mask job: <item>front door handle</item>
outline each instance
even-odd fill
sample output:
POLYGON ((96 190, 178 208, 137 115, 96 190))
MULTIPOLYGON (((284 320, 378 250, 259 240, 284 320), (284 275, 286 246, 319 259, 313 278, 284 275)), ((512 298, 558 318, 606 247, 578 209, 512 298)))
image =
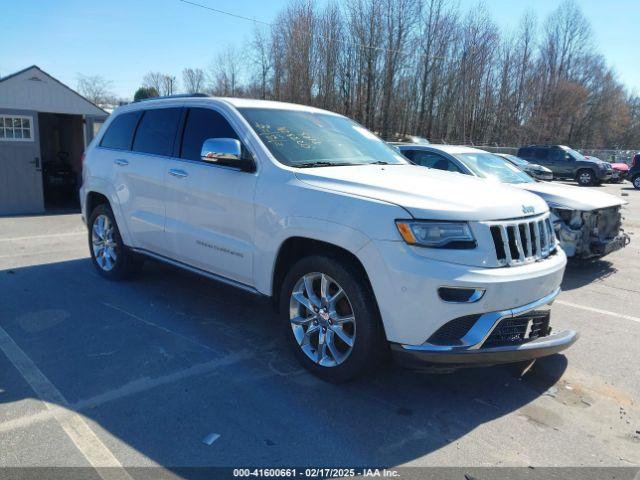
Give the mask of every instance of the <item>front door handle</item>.
POLYGON ((188 174, 186 171, 178 169, 170 169, 168 173, 174 177, 183 178, 188 176, 188 174))
POLYGON ((119 166, 125 166, 129 165, 129 162, 127 160, 123 159, 117 159, 116 161, 115 159, 115 164, 119 166))

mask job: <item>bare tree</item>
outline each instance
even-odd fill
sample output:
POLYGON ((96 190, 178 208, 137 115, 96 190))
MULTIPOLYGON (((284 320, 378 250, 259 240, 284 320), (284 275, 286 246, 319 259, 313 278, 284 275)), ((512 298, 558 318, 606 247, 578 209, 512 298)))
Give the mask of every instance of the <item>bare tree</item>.
MULTIPOLYGON (((387 139, 402 134, 418 134, 437 142, 484 144, 489 142, 514 145, 542 141, 571 144, 577 147, 640 146, 640 98, 629 94, 594 46, 590 26, 575 0, 566 0, 539 25, 534 15, 528 11, 513 31, 499 28, 481 4, 464 13, 456 0, 351 0, 318 4, 308 0, 291 0, 277 16, 271 28, 256 29, 251 41, 240 49, 230 45, 219 52, 206 72, 207 89, 217 94, 277 99, 319 106, 351 116, 387 139)), ((154 87, 163 95, 175 91, 175 78, 153 71, 145 77, 145 86, 154 87)), ((183 74, 185 91, 198 91, 198 74, 187 68, 183 74)))
POLYGON ((78 74, 77 89, 82 95, 96 105, 104 105, 114 98, 113 94, 111 91, 112 82, 99 75, 86 75, 78 74))
POLYGON ((184 88, 185 93, 199 93, 203 92, 204 88, 205 79, 205 75, 203 70, 198 68, 185 68, 182 73, 184 88))
POLYGON ((149 88, 153 88, 162 96, 172 95, 177 92, 177 80, 175 76, 158 72, 153 72, 153 71, 146 74, 143 78, 143 86, 149 88))
POLYGON ((210 89, 215 95, 226 96, 237 96, 239 92, 240 80, 240 72, 242 61, 242 55, 233 45, 229 45, 220 52, 210 64, 208 73, 210 89))
POLYGON ((164 74, 157 72, 148 72, 143 78, 142 82, 143 86, 149 88, 153 88, 161 95, 163 94, 162 83, 164 74))
POLYGON ((178 85, 176 77, 172 75, 167 74, 162 77, 161 84, 161 89, 162 95, 167 96, 172 95, 177 92, 178 85))
POLYGON ((265 100, 267 97, 269 76, 272 69, 272 60, 269 54, 269 44, 265 32, 256 27, 254 31, 254 36, 251 45, 253 52, 253 58, 257 67, 257 74, 259 86, 260 98, 265 100))

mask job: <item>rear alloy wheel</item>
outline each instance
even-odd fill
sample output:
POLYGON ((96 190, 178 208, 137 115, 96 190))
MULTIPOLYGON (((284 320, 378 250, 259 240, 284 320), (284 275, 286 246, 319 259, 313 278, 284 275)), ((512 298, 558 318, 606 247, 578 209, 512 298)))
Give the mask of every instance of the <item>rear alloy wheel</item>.
POLYGON ((589 186, 594 184, 594 175, 592 171, 588 170, 582 170, 578 172, 577 179, 579 185, 584 186, 589 186))
POLYGON ((635 176, 633 179, 632 185, 633 183, 634 188, 640 190, 640 175, 635 176))
POLYGON ((92 233, 91 231, 93 256, 96 262, 101 269, 108 272, 112 270, 117 261, 117 244, 114 238, 114 227, 108 216, 104 214, 101 214, 96 217, 92 227, 92 233))
POLYGON ((89 218, 89 246, 93 264, 100 275, 111 280, 122 280, 130 277, 139 271, 143 263, 143 259, 131 251, 124 245, 113 213, 109 205, 101 204, 96 207, 89 218))
POLYGON ((376 366, 379 361, 387 358, 388 351, 376 303, 367 279, 363 277, 362 270, 347 258, 321 255, 302 258, 294 265, 285 277, 280 294, 280 311, 283 317, 283 325, 295 355, 303 366, 324 380, 337 383, 349 380, 376 366))

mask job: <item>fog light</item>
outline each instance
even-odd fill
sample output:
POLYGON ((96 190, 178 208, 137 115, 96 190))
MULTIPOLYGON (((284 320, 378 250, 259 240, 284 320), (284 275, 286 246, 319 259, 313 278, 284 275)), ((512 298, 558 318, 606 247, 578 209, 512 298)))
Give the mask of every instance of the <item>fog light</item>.
POLYGON ((483 296, 486 290, 477 288, 455 287, 440 287, 438 290, 439 297, 444 301, 450 303, 473 303, 479 301, 483 296))

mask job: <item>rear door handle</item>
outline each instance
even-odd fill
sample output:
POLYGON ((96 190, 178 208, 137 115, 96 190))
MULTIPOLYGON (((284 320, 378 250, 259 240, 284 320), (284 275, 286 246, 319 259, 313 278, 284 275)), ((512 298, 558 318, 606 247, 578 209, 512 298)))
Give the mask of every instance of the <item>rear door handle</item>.
POLYGON ((127 160, 123 159, 117 159, 116 161, 115 159, 115 164, 119 166, 125 166, 129 165, 129 162, 127 160))
POLYGON ((188 176, 188 174, 186 171, 178 169, 170 169, 168 173, 174 177, 183 178, 188 176))

